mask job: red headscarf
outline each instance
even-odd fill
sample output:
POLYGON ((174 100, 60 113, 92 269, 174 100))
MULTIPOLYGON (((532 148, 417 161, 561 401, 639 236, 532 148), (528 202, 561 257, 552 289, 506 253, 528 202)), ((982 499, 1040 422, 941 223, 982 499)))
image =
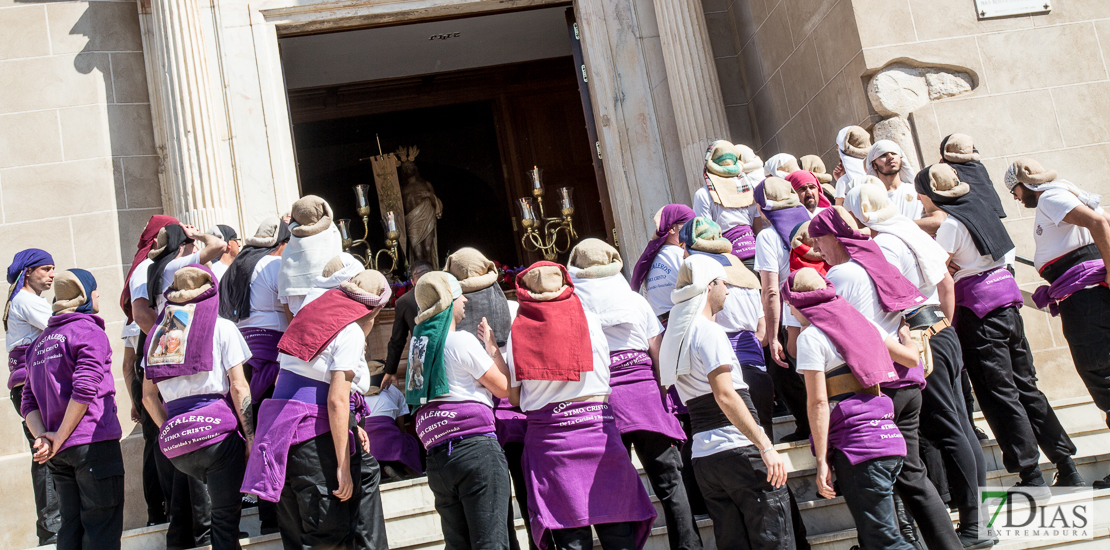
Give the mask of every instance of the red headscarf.
POLYGON ((552 262, 540 261, 519 273, 516 278, 517 298, 519 302, 519 309, 512 326, 511 335, 514 369, 517 380, 580 381, 581 373, 593 370, 592 346, 585 312, 565 267, 552 262), (545 266, 558 267, 562 274, 564 287, 557 296, 538 300, 524 283, 529 272, 545 266))
POLYGON ((155 243, 158 232, 164 227, 174 224, 179 224, 178 220, 170 216, 160 215, 154 215, 149 220, 139 239, 135 256, 125 279, 120 299, 120 304, 127 318, 128 325, 133 321, 132 315, 129 282, 132 275, 137 266, 145 259, 155 243))
POLYGON ((803 187, 811 184, 816 186, 818 191, 818 207, 823 208, 831 207, 831 204, 825 196, 822 190, 820 182, 812 172, 804 170, 798 170, 787 175, 784 179, 791 183, 792 187, 797 192, 803 187))

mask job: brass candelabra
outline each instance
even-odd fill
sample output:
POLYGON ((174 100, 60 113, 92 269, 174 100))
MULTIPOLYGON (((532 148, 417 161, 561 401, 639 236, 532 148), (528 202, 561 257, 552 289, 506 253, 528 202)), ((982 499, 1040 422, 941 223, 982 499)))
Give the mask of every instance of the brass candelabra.
POLYGON ((398 265, 398 245, 400 234, 396 222, 396 214, 392 211, 386 211, 382 222, 385 233, 385 248, 379 250, 375 253, 367 239, 369 235, 369 222, 370 208, 368 195, 370 186, 366 184, 352 186, 356 196, 356 213, 361 216, 364 229, 363 237, 356 240, 352 239, 350 219, 339 219, 337 225, 342 238, 342 249, 360 260, 367 269, 373 269, 387 274, 393 271, 398 265), (383 253, 392 261, 389 270, 381 270, 383 253), (366 256, 354 253, 351 249, 362 246, 366 248, 366 256))
POLYGON ((572 224, 572 219, 574 212, 573 189, 569 187, 558 187, 561 217, 545 217, 543 197, 545 192, 542 180, 542 169, 535 167, 526 173, 531 183, 532 197, 520 197, 517 202, 521 217, 521 224, 524 229, 524 234, 521 239, 524 250, 532 252, 541 251, 545 259, 549 261, 555 260, 558 254, 567 252, 577 236, 572 224), (539 208, 539 218, 535 214, 533 208, 533 197, 539 208), (564 246, 560 246, 560 236, 566 237, 564 246))

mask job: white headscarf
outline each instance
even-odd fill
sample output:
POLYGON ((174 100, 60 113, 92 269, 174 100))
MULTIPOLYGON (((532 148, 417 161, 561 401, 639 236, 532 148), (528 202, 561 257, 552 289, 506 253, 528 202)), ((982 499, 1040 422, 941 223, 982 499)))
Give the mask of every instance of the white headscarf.
POLYGON ((912 221, 899 213, 896 207, 889 199, 885 187, 879 183, 864 183, 849 191, 845 198, 844 205, 852 214, 866 226, 878 232, 892 234, 904 242, 916 258, 922 281, 932 286, 937 285, 947 272, 948 253, 912 221))
POLYGON ((358 274, 365 269, 362 263, 352 255, 346 252, 338 254, 344 266, 329 277, 325 277, 320 273, 314 279, 315 287, 325 289, 330 289, 339 288, 341 283, 346 281, 358 274))
POLYGON ((894 142, 890 140, 879 140, 872 147, 865 161, 865 168, 868 175, 876 176, 880 175, 874 169, 873 162, 883 155, 890 152, 898 154, 901 158, 901 167, 899 175, 899 179, 904 183, 913 186, 916 170, 912 162, 905 154, 901 148, 894 142))
MULTIPOLYGON (((342 252, 342 240, 338 229, 334 223, 329 223, 327 227, 318 233, 303 237, 292 236, 281 257, 281 266, 279 272, 279 296, 305 296, 314 286, 314 280, 322 271, 327 262, 342 252)), ((327 217, 332 219, 332 211, 326 201, 323 205, 327 217)), ((290 225, 291 229, 298 227, 295 221, 290 225)))
POLYGON ((850 155, 845 152, 845 143, 848 133, 853 127, 849 126, 842 129, 838 134, 836 140, 838 151, 845 173, 842 177, 850 179, 861 178, 867 175, 862 159, 850 155))
POLYGON ((567 269, 574 287, 574 292, 578 296, 585 311, 596 314, 603 328, 624 324, 639 317, 642 310, 636 307, 635 300, 644 300, 642 296, 631 290, 629 283, 619 271, 609 276, 593 278, 578 277, 582 269, 568 265, 567 269))
POLYGON ((795 157, 789 154, 784 153, 780 153, 769 158, 764 165, 764 169, 767 177, 776 177, 783 178, 790 173, 782 169, 786 165, 792 162, 794 167, 798 167, 799 163, 795 157))
POLYGON ((701 314, 705 307, 708 287, 714 280, 727 278, 723 266, 713 258, 703 255, 694 255, 685 259, 678 275, 677 287, 671 292, 671 298, 674 305, 669 314, 668 325, 660 349, 660 376, 662 385, 667 386, 673 385, 679 375, 689 374, 691 369, 689 332, 697 316, 701 314))

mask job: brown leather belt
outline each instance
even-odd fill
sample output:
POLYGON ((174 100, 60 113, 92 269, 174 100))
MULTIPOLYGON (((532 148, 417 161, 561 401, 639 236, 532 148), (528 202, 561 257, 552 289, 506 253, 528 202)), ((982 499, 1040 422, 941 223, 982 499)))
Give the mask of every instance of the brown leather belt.
POLYGON ((826 383, 827 396, 830 403, 830 408, 833 408, 833 402, 838 402, 857 393, 863 393, 871 395, 880 395, 880 389, 878 384, 868 387, 863 387, 847 365, 844 365, 826 373, 825 383, 826 383))

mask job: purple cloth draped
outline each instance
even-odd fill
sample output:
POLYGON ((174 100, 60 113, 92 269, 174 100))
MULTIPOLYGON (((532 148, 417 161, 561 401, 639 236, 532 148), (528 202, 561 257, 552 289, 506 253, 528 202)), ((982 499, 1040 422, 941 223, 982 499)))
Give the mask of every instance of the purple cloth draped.
POLYGON ((246 467, 241 492, 253 494, 264 500, 278 502, 285 483, 287 462, 291 447, 331 431, 328 412, 325 406, 289 399, 275 398, 263 400, 258 412, 258 423, 255 440, 246 467))
POLYGON ((750 331, 740 331, 727 334, 730 342, 740 364, 751 366, 765 366, 765 358, 762 347, 755 335, 750 331))
POLYGON ((732 244, 732 254, 742 260, 748 259, 754 257, 756 249, 754 232, 750 226, 744 225, 740 225, 731 228, 723 233, 723 237, 727 238, 732 244))
POLYGON ((1043 285, 1037 288, 1032 297, 1038 308, 1048 308, 1052 316, 1059 316, 1058 303, 1064 300, 1074 293, 1085 288, 1103 283, 1106 279, 1107 271, 1103 260, 1097 259, 1080 263, 1070 268, 1050 285, 1043 285))
POLYGON ((429 450, 438 445, 447 443, 458 438, 489 434, 495 436, 496 432, 493 409, 485 404, 471 401, 448 402, 434 401, 418 409, 415 420, 415 428, 418 436, 425 449, 429 450))
POLYGON ((233 434, 237 434, 238 419, 227 396, 211 395, 200 395, 187 397, 167 402, 166 406, 171 418, 164 423, 160 429, 158 438, 160 449, 167 458, 174 458, 220 442, 233 434))
POLYGON ((793 292, 792 287, 797 271, 782 284, 782 295, 785 301, 796 308, 815 326, 822 330, 833 344, 862 386, 866 387, 898 381, 898 376, 882 337, 875 326, 845 300, 835 293, 835 286, 825 278, 826 288, 807 292, 793 292))
POLYGON ((111 368, 111 346, 104 330, 104 321, 96 315, 75 312, 51 316, 45 329, 30 345, 26 353, 27 379, 22 391, 21 413, 25 418, 32 410, 39 410, 46 431, 57 431, 61 425, 70 401, 86 404, 88 408, 71 434, 57 451, 73 446, 103 441, 120 439, 122 431, 117 415, 117 406, 114 398, 116 387, 111 368))
POLYGON ((829 420, 828 447, 830 454, 833 449, 840 449, 853 465, 872 459, 891 456, 906 456, 906 443, 894 419, 893 402, 885 395, 856 394, 841 401, 830 412, 829 420))
POLYGON ((609 404, 602 402, 564 402, 551 404, 541 409, 527 412, 528 422, 522 465, 529 494, 528 511, 531 534, 539 550, 548 550, 551 540, 548 531, 554 529, 575 528, 604 523, 635 522, 637 548, 644 548, 657 514, 624 447, 609 404))
POLYGON ((681 399, 678 395, 676 386, 671 385, 666 392, 664 400, 664 408, 671 414, 676 416, 689 414, 688 408, 682 403, 681 399))
POLYGON ((674 415, 668 413, 664 408, 660 390, 653 371, 650 357, 646 352, 638 350, 621 350, 611 352, 610 379, 611 392, 609 400, 618 430, 622 434, 638 431, 647 431, 657 433, 678 441, 685 441, 686 436, 674 415))
POLYGON ((356 391, 352 391, 350 395, 350 410, 354 415, 356 423, 361 424, 364 419, 369 418, 371 412, 365 400, 364 396, 356 391))
MULTIPOLYGON (((218 285, 213 283, 210 288, 190 300, 180 303, 168 301, 168 296, 173 290, 167 288, 164 294, 167 298, 166 306, 159 314, 146 350, 147 360, 145 371, 147 378, 156 383, 169 378, 211 371, 213 367, 213 355, 214 327, 218 318, 219 302, 218 285), (195 303, 192 315, 184 319, 177 315, 173 318, 180 319, 186 328, 181 329, 181 346, 185 347, 184 357, 179 363, 158 364, 157 359, 152 357, 153 353, 159 346, 159 340, 169 332, 170 326, 163 326, 167 312, 171 311, 171 306, 181 306, 195 303)), ((191 264, 185 267, 201 269, 210 275, 213 282, 217 280, 208 267, 198 264, 191 264)))
POLYGON ((795 227, 802 223, 810 220, 810 215, 803 205, 799 205, 794 207, 776 210, 768 208, 765 196, 764 183, 762 182, 756 186, 754 194, 761 211, 762 216, 770 223, 785 245, 789 247, 791 233, 795 227))
POLYGON ((527 418, 520 408, 512 406, 508 399, 500 398, 495 402, 494 412, 496 433, 499 444, 503 447, 508 443, 523 443, 525 437, 527 418))
POLYGON ((263 395, 275 384, 280 367, 277 345, 283 334, 282 332, 263 328, 250 327, 239 329, 251 352, 251 357, 246 363, 251 369, 250 390, 253 403, 261 400, 263 395))
POLYGON ((25 383, 27 378, 26 369, 26 362, 25 358, 29 345, 15 346, 8 354, 8 365, 10 373, 7 385, 9 390, 25 383))
POLYGON ((659 251, 665 243, 667 235, 671 227, 677 224, 683 224, 697 216, 690 207, 682 204, 670 204, 663 207, 655 236, 647 245, 634 267, 631 282, 631 288, 638 293, 650 270, 651 265, 659 251))
POLYGON ((924 389, 927 383, 925 377, 923 364, 919 361, 918 365, 912 368, 908 368, 896 362, 892 362, 895 371, 898 377, 896 381, 880 384, 883 389, 898 389, 913 386, 924 389))
POLYGON ((955 283, 955 301, 956 305, 968 308, 980 318, 1000 307, 1020 307, 1023 303, 1022 295, 1011 273, 1004 266, 994 270, 963 278, 955 283))
POLYGON ((402 432, 396 424, 396 420, 389 416, 374 416, 365 418, 364 427, 368 437, 371 455, 380 462, 386 461, 399 462, 416 472, 423 473, 420 458, 421 449, 420 444, 416 438, 409 434, 402 432))
POLYGON ((875 286, 883 310, 887 312, 901 311, 923 304, 926 298, 921 295, 917 287, 903 276, 896 266, 887 261, 880 248, 870 237, 851 228, 833 207, 816 214, 809 226, 810 236, 814 238, 826 235, 835 236, 852 260, 860 264, 865 270, 875 286))

